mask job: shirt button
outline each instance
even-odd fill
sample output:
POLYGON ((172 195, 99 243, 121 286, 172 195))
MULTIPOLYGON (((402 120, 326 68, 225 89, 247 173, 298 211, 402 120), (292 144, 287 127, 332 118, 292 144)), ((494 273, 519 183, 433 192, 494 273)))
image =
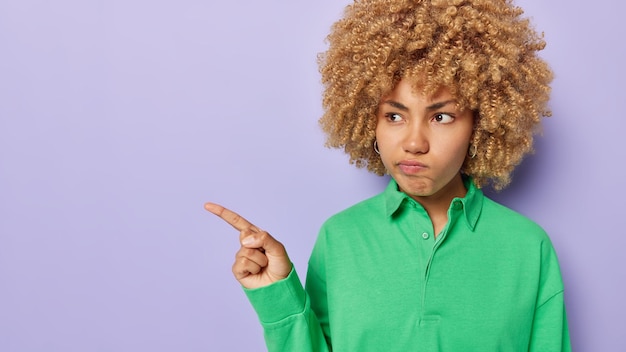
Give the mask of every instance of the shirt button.
POLYGON ((422 234, 422 238, 426 240, 427 239, 429 238, 429 234, 425 232, 422 234))

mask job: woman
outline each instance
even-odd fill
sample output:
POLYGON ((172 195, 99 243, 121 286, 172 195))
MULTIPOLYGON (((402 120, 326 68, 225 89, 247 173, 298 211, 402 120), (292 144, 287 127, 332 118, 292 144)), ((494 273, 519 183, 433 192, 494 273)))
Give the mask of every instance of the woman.
POLYGON ((382 193, 332 216, 322 227, 309 262, 305 291, 281 243, 231 210, 209 202, 204 206, 240 231, 241 246, 232 273, 243 286, 264 327, 269 351, 566 351, 570 348, 563 296, 563 286, 555 252, 546 233, 532 221, 484 197, 480 188, 489 184, 499 190, 507 185, 514 168, 532 148, 533 136, 541 117, 549 115, 547 108, 552 74, 547 64, 536 55, 546 45, 522 16, 522 10, 505 0, 364 0, 347 7, 343 18, 332 27, 328 51, 320 56, 325 112, 320 121, 330 147, 343 148, 350 157, 350 161, 377 174, 390 174, 390 184, 382 193))

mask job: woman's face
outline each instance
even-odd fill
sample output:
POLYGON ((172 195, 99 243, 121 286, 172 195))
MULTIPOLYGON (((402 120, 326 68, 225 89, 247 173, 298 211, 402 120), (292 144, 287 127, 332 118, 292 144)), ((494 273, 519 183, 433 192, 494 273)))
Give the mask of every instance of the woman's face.
POLYGON ((431 198, 446 198, 462 196, 459 192, 464 190, 460 170, 468 153, 469 143, 473 128, 473 113, 469 110, 458 110, 456 99, 444 87, 431 96, 422 95, 420 89, 414 91, 412 81, 406 79, 399 82, 393 91, 381 99, 377 117, 376 138, 381 159, 388 172, 398 184, 401 190, 417 200, 431 198))

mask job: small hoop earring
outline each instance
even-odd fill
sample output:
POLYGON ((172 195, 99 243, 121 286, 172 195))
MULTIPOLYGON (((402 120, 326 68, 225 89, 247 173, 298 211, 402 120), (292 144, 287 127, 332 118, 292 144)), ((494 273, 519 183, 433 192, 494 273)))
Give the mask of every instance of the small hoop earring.
POLYGON ((374 140, 373 145, 374 150, 376 153, 380 155, 380 152, 378 148, 377 141, 378 140, 374 140))
POLYGON ((469 155, 471 159, 475 158, 477 154, 477 149, 476 145, 470 145, 470 147, 468 151, 468 155, 469 155))

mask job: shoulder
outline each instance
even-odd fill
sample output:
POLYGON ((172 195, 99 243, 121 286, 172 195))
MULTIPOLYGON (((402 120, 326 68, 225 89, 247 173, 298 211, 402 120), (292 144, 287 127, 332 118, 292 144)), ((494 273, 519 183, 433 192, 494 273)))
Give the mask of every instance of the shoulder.
POLYGON ((483 207, 479 222, 480 227, 486 230, 493 231, 500 233, 505 234, 508 239, 520 238, 526 240, 532 240, 540 242, 550 242, 549 238, 545 230, 538 224, 526 216, 485 196, 483 203, 483 207))
POLYGON ((488 198, 484 198, 483 209, 476 227, 474 239, 485 255, 494 258, 498 258, 501 263, 506 263, 520 268, 529 275, 534 272, 542 278, 542 284, 548 288, 547 292, 552 294, 562 289, 557 255, 549 235, 539 224, 525 216, 511 209, 488 198))
POLYGON ((333 215, 326 220, 323 225, 323 228, 340 228, 348 226, 355 226, 355 224, 363 224, 383 217, 385 213, 385 204, 384 195, 381 193, 357 203, 333 215))

